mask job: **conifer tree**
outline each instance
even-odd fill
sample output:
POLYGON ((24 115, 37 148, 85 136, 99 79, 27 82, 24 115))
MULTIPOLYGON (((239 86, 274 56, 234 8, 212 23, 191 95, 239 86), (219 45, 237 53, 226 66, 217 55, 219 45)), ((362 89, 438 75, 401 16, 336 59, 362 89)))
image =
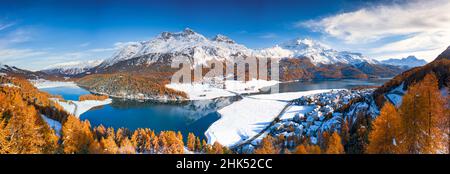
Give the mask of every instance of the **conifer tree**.
POLYGON ((349 124, 346 118, 343 122, 342 122, 340 135, 342 139, 342 144, 343 144, 345 148, 348 143, 349 143, 350 139, 350 131, 349 124))
POLYGON ((133 145, 129 139, 128 138, 124 138, 120 144, 120 149, 119 147, 118 153, 123 154, 135 154, 136 152, 136 151, 133 145))
POLYGON ((102 138, 100 142, 100 144, 102 148, 104 154, 117 154, 119 151, 119 149, 112 135, 108 136, 106 137, 108 138, 102 138))
POLYGON ((295 150, 295 154, 308 154, 308 153, 306 149, 305 145, 301 144, 302 145, 298 145, 295 150))
POLYGON ((212 149, 210 153, 213 154, 224 154, 224 149, 222 145, 220 143, 216 142, 215 142, 212 147, 212 149))
POLYGON ((342 144, 341 138, 337 132, 334 132, 331 136, 329 140, 327 148, 325 153, 328 154, 341 154, 345 153, 344 148, 342 144))
POLYGON ((278 152, 278 150, 274 147, 273 142, 275 141, 273 137, 269 135, 265 137, 261 140, 260 147, 259 147, 253 152, 256 154, 277 154, 278 152))
POLYGON ((403 153, 411 153, 415 154, 420 153, 437 153, 443 149, 444 139, 443 133, 444 131, 440 125, 445 119, 444 112, 445 114, 444 101, 439 90, 436 76, 433 74, 427 74, 421 82, 409 86, 408 90, 404 96, 400 107, 401 123, 401 132, 402 136, 401 145, 403 153))
POLYGON ((207 143, 203 138, 202 142, 202 146, 201 144, 202 148, 201 149, 203 150, 201 151, 206 153, 208 150, 208 144, 207 143))
POLYGON ((296 154, 320 154, 321 152, 321 150, 319 146, 317 145, 311 145, 307 144, 307 145, 302 144, 297 146, 294 152, 296 154))
POLYGON ((187 148, 191 151, 195 151, 195 135, 193 133, 189 133, 188 136, 187 144, 187 148))
POLYGON ((89 146, 89 154, 103 154, 103 150, 98 140, 95 139, 89 146))
POLYGON ((367 153, 377 154, 381 153, 382 154, 393 154, 400 153, 399 146, 397 142, 400 137, 400 116, 396 109, 390 102, 386 102, 384 106, 382 107, 380 115, 373 121, 372 125, 372 129, 369 135, 369 144, 367 148, 367 153))
POLYGON ((88 153, 90 144, 94 141, 92 132, 90 130, 90 125, 88 121, 81 122, 79 119, 73 116, 69 116, 67 120, 64 124, 62 130, 62 141, 63 149, 64 153, 70 154, 79 153, 84 154, 88 153))
POLYGON ((197 152, 201 152, 202 150, 202 145, 199 137, 196 137, 195 144, 195 151, 197 152))

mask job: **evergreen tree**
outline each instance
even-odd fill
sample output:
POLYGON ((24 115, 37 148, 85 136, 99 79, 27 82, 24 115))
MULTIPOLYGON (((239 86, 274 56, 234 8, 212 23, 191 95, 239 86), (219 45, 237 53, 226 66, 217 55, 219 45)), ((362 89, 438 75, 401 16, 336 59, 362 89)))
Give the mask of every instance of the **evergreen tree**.
POLYGON ((63 149, 64 153, 70 154, 79 153, 84 154, 88 153, 90 144, 94 141, 92 132, 90 130, 90 125, 88 121, 84 121, 84 122, 81 121, 77 118, 73 116, 69 116, 67 120, 64 124, 62 128, 62 141, 63 149))
POLYGON ((108 138, 102 138, 100 142, 100 144, 102 148, 104 154, 117 154, 119 151, 119 149, 112 135, 110 135, 106 137, 108 138))
POLYGON ((308 153, 306 149, 305 145, 301 144, 302 145, 298 145, 295 150, 295 154, 308 154, 308 153))
POLYGON ((197 152, 201 152, 202 150, 202 145, 199 137, 196 137, 195 144, 195 151, 197 152))
POLYGON ((202 140, 202 146, 201 144, 202 148, 201 147, 203 153, 204 151, 206 153, 208 150, 208 145, 206 141, 204 140, 202 140))
POLYGON ((342 144, 344 145, 344 149, 346 147, 350 140, 350 130, 348 121, 346 119, 342 122, 340 135, 342 139, 342 144))
POLYGON ((120 147, 118 151, 121 154, 135 154, 136 152, 136 151, 133 145, 129 139, 127 138, 125 138, 125 140, 124 138, 120 144, 120 147))
POLYGON ((214 154, 224 154, 224 149, 222 145, 220 143, 216 142, 215 142, 212 147, 212 151, 209 153, 214 154))
POLYGON ((367 153, 378 154, 378 153, 387 154, 393 154, 400 153, 399 146, 397 142, 400 137, 399 131, 400 129, 400 116, 397 111, 395 107, 390 103, 386 102, 384 106, 382 107, 380 115, 373 121, 372 130, 369 135, 369 144, 367 148, 367 153))
POLYGON ((321 150, 319 146, 317 145, 308 145, 310 144, 305 145, 301 144, 302 145, 297 146, 294 153, 297 154, 320 154, 321 152, 321 150))
POLYGON ((343 154, 345 153, 340 136, 339 135, 337 132, 334 132, 331 136, 329 140, 327 148, 325 153, 328 154, 343 154))
POLYGON ((265 137, 261 140, 260 147, 259 147, 253 152, 256 154, 277 154, 278 152, 278 151, 274 146, 273 142, 275 141, 273 137, 269 135, 265 137))
POLYGON ((195 135, 193 133, 189 133, 188 136, 187 144, 187 148, 191 151, 195 151, 195 135))

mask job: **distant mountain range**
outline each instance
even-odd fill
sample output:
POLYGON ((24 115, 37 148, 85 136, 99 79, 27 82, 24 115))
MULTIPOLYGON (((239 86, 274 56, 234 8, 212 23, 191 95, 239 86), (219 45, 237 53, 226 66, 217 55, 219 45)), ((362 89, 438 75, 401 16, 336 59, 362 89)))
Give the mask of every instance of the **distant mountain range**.
POLYGON ((93 60, 89 61, 76 61, 63 63, 52 65, 48 67, 41 71, 50 74, 62 76, 73 76, 84 73, 99 65, 104 61, 102 60, 93 60))
POLYGON ((282 68, 289 72, 281 72, 288 75, 293 68, 300 68, 305 71, 310 75, 304 76, 292 75, 289 79, 344 78, 391 77, 406 69, 403 67, 398 67, 384 64, 358 53, 346 51, 338 51, 330 48, 322 43, 309 39, 297 38, 270 48, 257 50, 248 48, 223 35, 217 35, 210 39, 188 28, 180 32, 163 32, 152 40, 139 42, 131 42, 119 50, 110 57, 97 66, 91 68, 84 65, 94 65, 90 63, 77 63, 81 67, 76 67, 77 64, 70 64, 70 66, 58 66, 44 70, 44 72, 56 75, 75 76, 82 76, 94 73, 106 73, 129 72, 141 73, 152 72, 173 72, 170 68, 170 64, 174 58, 183 58, 196 63, 192 66, 205 65, 208 61, 215 60, 226 62, 235 62, 237 57, 275 58, 280 60, 280 64, 295 61, 290 59, 300 59, 305 65, 294 67, 282 68), (332 72, 340 71, 336 73, 332 72))
POLYGON ((379 88, 374 91, 374 98, 376 99, 378 107, 381 107, 386 99, 385 94, 389 93, 401 86, 403 90, 407 90, 410 85, 418 82, 422 80, 426 75, 430 73, 434 73, 438 80, 438 84, 439 88, 443 91, 443 96, 448 96, 448 91, 450 88, 450 47, 449 47, 439 55, 436 59, 431 62, 419 67, 412 68, 402 73, 397 75, 389 81, 379 88), (443 90, 444 87, 447 91, 443 90), (444 93, 447 92, 447 94, 444 93))
POLYGON ((422 66, 428 63, 426 61, 422 59, 418 59, 417 57, 413 56, 407 56, 409 57, 398 59, 393 59, 393 58, 385 60, 380 61, 381 63, 386 64, 400 66, 405 66, 410 68, 415 67, 422 66))

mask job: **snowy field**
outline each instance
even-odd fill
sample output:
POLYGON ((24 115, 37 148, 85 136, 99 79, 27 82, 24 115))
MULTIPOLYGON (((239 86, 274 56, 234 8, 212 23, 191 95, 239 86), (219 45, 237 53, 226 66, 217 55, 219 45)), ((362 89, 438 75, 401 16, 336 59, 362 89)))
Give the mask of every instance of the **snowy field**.
POLYGON ((30 80, 30 81, 36 88, 41 89, 49 88, 62 87, 72 87, 77 88, 78 86, 73 82, 54 81, 52 81, 41 79, 37 79, 39 80, 30 80))
POLYGON ((98 100, 94 100, 76 101, 70 101, 72 100, 66 101, 61 101, 58 99, 52 99, 57 102, 65 109, 63 110, 65 110, 70 113, 77 117, 93 108, 100 106, 106 105, 112 103, 112 99, 107 99, 102 101, 98 100))
MULTIPOLYGON (((256 95, 247 97, 228 106, 218 111, 221 116, 221 118, 212 124, 205 133, 209 144, 213 144, 216 141, 225 146, 229 147, 237 144, 256 135, 269 125, 287 105, 290 101, 301 97, 302 96, 317 94, 332 91, 330 90, 311 90, 313 91, 295 92, 272 94, 256 95)), ((291 109, 301 110, 307 112, 310 108, 302 108, 294 107, 291 109)), ((292 112, 291 115, 287 114, 282 118, 293 117, 292 112)), ((287 110, 292 111, 294 110, 287 110)))
POLYGON ((208 83, 200 84, 202 83, 188 84, 176 84, 174 83, 166 85, 166 87, 179 91, 185 92, 188 96, 190 100, 205 100, 223 97, 235 96, 237 94, 245 94, 258 93, 260 89, 278 84, 278 81, 274 81, 256 80, 255 79, 244 83, 240 81, 230 80, 225 81, 223 84, 216 85, 208 83), (222 88, 221 85, 225 85, 225 89, 222 88))
POLYGON ((41 115, 44 120, 49 126, 49 127, 53 129, 58 137, 60 137, 60 133, 62 128, 61 122, 60 124, 58 121, 51 119, 44 115, 41 115))

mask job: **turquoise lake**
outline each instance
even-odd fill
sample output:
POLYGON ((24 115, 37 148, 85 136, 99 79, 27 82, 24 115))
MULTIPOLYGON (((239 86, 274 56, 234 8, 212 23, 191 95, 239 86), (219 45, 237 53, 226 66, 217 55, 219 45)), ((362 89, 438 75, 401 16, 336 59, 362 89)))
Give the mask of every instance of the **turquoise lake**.
MULTIPOLYGON (((79 119, 85 119, 89 120, 92 126, 104 125, 106 127, 112 127, 116 129, 123 127, 133 130, 140 128, 149 128, 157 132, 167 130, 181 131, 185 137, 190 131, 202 138, 205 138, 204 133, 210 125, 220 118, 217 110, 230 104, 235 101, 239 100, 239 97, 228 97, 211 100, 199 101, 194 101, 176 104, 167 104, 155 102, 143 102, 117 99, 113 99, 113 103, 93 109, 81 115, 79 119)), ((305 91, 319 89, 323 89, 352 88, 360 86, 378 86, 390 79, 372 79, 364 80, 344 79, 342 80, 330 80, 318 81, 296 82, 286 83, 280 84, 280 92, 288 92, 305 91)), ((66 87, 59 87, 55 88, 41 89, 52 94, 60 95, 67 100, 78 100, 79 95, 89 94, 89 91, 80 88, 66 87)))

